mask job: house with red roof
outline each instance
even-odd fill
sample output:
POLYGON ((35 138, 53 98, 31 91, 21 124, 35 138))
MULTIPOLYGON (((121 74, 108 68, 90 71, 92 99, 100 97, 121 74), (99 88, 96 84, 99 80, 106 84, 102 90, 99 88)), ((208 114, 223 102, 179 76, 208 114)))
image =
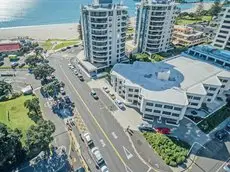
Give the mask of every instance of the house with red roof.
POLYGON ((20 43, 16 42, 9 42, 5 43, 7 42, 3 42, 1 43, 0 41, 0 53, 8 53, 6 54, 11 53, 18 53, 16 52, 20 51, 21 47, 20 43))

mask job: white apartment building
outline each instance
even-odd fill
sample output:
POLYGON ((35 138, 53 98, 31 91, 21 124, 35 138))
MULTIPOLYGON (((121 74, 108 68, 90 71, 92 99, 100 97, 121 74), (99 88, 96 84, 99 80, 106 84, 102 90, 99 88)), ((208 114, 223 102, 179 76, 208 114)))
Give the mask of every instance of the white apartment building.
POLYGON ((125 53, 125 45, 127 24, 128 16, 127 7, 121 3, 117 4, 113 4, 112 0, 94 0, 91 5, 85 5, 81 6, 81 21, 83 36, 84 53, 85 59, 82 59, 82 63, 84 68, 91 74, 96 73, 102 71, 106 68, 127 59, 125 53), (86 62, 85 61, 91 62, 90 64, 86 62))
POLYGON ((141 2, 137 4, 137 12, 136 25, 135 42, 137 45, 137 51, 140 52, 148 52, 146 53, 152 54, 169 50, 171 48, 170 45, 172 37, 172 35, 173 27, 176 15, 177 15, 178 9, 176 6, 176 3, 172 0, 142 0, 141 2))
POLYGON ((180 120, 184 117, 187 108, 200 109, 203 103, 212 103, 217 97, 222 96, 228 91, 230 90, 230 72, 225 69, 195 58, 180 55, 162 62, 155 63, 147 62, 139 62, 137 61, 132 64, 116 64, 113 68, 111 74, 111 82, 114 89, 124 100, 125 104, 139 109, 144 120, 156 120, 159 122, 164 121, 169 124, 178 124, 180 120))
POLYGON ((214 40, 213 41, 212 45, 216 47, 216 48, 227 49, 225 50, 230 50, 230 4, 229 4, 222 7, 222 10, 219 15, 219 27, 216 35, 214 40))

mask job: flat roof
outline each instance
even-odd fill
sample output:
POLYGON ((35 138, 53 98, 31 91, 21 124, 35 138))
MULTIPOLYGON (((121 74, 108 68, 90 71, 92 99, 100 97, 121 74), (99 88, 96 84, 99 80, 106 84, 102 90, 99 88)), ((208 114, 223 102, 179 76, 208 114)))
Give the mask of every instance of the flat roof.
POLYGON ((13 51, 17 51, 20 50, 20 44, 18 43, 0 43, 0 53, 5 52, 13 51))
POLYGON ((218 67, 205 62, 194 58, 190 58, 180 55, 179 56, 160 62, 156 63, 146 62, 139 62, 137 61, 132 64, 116 64, 113 68, 111 74, 115 74, 124 79, 126 85, 135 86, 141 87, 142 94, 147 98, 157 101, 175 104, 183 105, 187 105, 188 103, 186 92, 195 94, 204 95, 208 94, 204 88, 203 84, 217 85, 221 84, 217 76, 230 77, 230 72, 218 67), (169 80, 160 80, 157 76, 158 72, 166 71, 170 71, 170 75, 169 80))

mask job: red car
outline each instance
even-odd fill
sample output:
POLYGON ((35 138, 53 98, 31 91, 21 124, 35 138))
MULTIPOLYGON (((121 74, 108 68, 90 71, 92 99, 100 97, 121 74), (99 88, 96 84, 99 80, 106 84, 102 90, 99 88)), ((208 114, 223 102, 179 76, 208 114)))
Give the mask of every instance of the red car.
POLYGON ((165 134, 170 134, 170 129, 168 128, 163 128, 159 127, 157 128, 156 129, 157 134, 158 133, 165 134))

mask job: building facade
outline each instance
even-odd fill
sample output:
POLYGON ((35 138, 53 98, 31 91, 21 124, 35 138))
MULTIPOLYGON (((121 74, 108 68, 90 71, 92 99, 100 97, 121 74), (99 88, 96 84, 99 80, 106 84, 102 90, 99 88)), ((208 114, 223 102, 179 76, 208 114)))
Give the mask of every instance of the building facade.
POLYGON ((135 42, 137 45, 137 51, 140 52, 146 52, 150 54, 166 51, 170 49, 170 44, 172 36, 173 27, 176 15, 177 15, 178 9, 175 2, 170 0, 144 0, 137 4, 136 32, 135 35, 135 42))
POLYGON ((115 64, 121 62, 126 59, 125 48, 126 33, 128 16, 127 7, 121 4, 113 4, 111 0, 96 0, 90 5, 85 5, 81 6, 81 22, 83 37, 84 52, 85 60, 89 61, 92 64, 96 67, 97 72, 115 64))
POLYGON ((206 37, 205 39, 204 33, 199 31, 194 30, 192 27, 182 26, 178 25, 174 25, 173 36, 173 44, 176 45, 180 45, 184 46, 184 45, 188 46, 192 46, 197 45, 203 43, 208 39, 206 37))
POLYGON ((230 91, 230 72, 226 69, 205 61, 184 55, 181 55, 174 58, 161 62, 156 63, 140 62, 135 62, 132 64, 116 64, 113 68, 111 74, 111 82, 114 89, 124 100, 125 104, 139 109, 144 120, 155 120, 160 122, 163 120, 168 124, 172 124, 177 125, 184 116, 188 109, 201 109, 203 104, 213 103, 218 98, 226 99, 226 93, 230 91))
POLYGON ((217 48, 223 49, 230 50, 230 5, 227 5, 223 6, 221 11, 219 15, 219 27, 216 35, 214 40, 213 41, 212 45, 216 47, 217 48))

